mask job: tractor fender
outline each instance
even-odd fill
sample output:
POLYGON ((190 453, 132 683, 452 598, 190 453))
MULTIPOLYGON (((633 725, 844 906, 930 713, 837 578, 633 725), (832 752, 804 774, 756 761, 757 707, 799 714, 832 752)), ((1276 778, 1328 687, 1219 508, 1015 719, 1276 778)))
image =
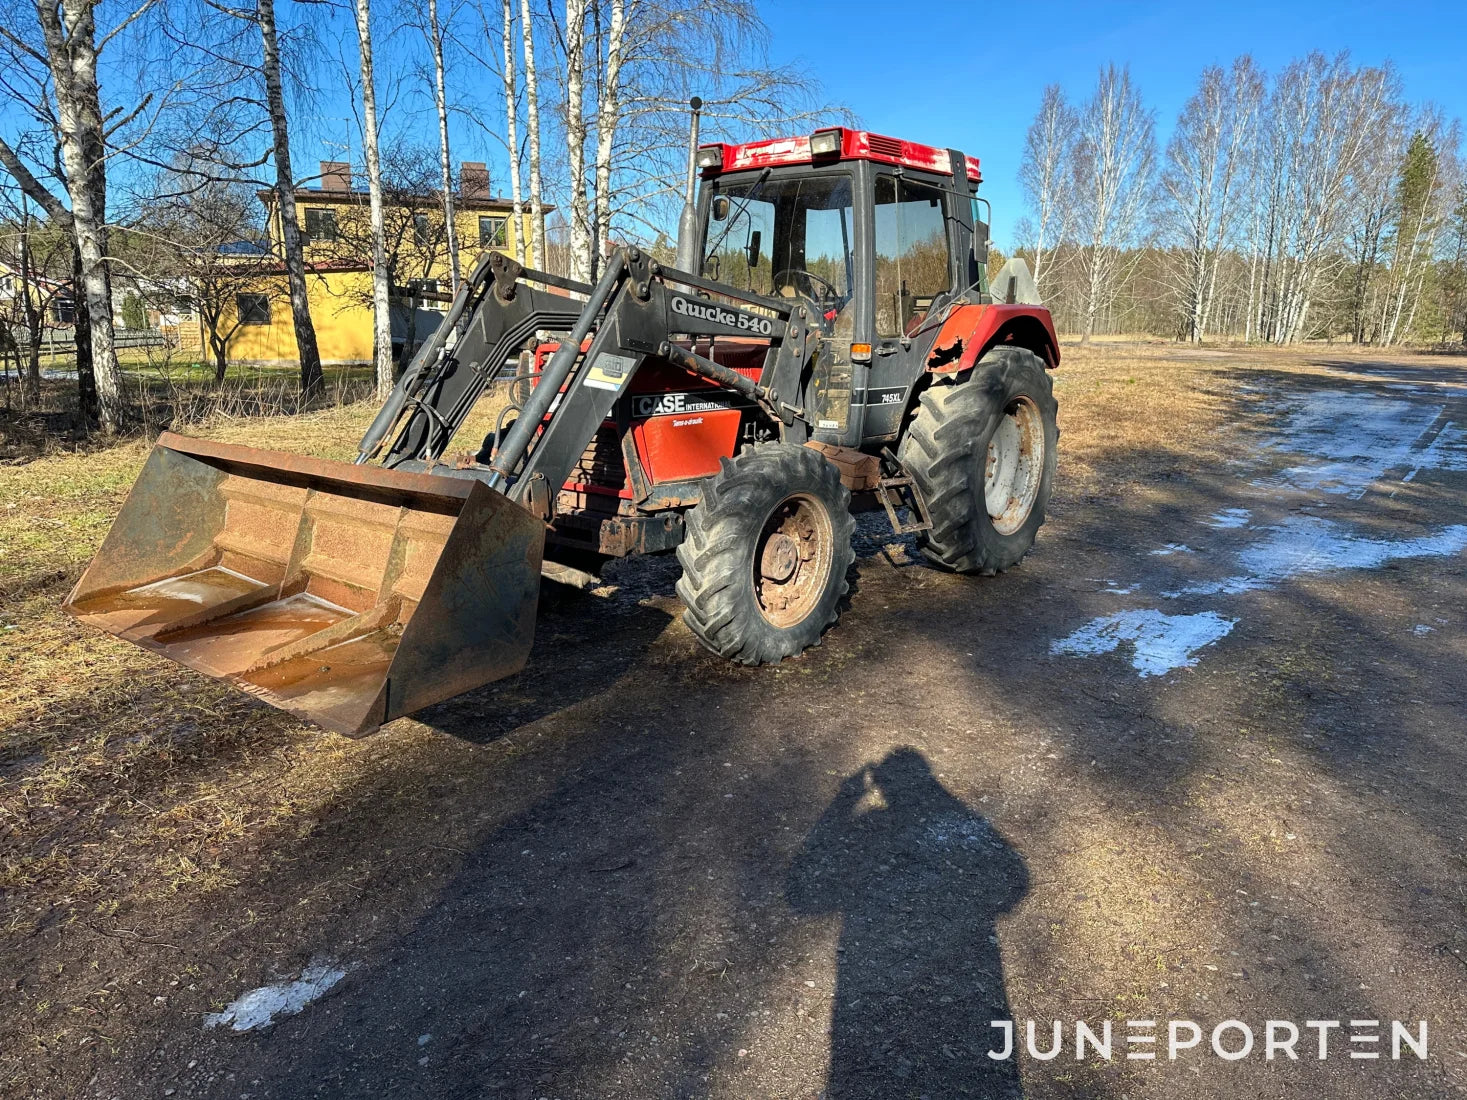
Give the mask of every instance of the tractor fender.
POLYGON ((1060 356, 1058 342, 1049 310, 1031 305, 985 304, 971 304, 958 307, 945 319, 928 355, 925 371, 936 375, 957 375, 972 368, 988 349, 1001 342, 1025 348, 1039 355, 1049 369, 1058 368, 1060 356))

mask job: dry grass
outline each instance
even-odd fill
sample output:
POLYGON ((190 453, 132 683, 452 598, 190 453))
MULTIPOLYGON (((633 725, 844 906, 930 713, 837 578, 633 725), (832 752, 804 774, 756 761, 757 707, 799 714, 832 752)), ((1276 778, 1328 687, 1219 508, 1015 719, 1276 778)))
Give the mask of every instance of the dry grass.
MULTIPOLYGON (((0 466, 0 848, 0 896, 7 896, 11 931, 32 927, 58 899, 83 911, 110 912, 124 896, 132 900, 230 889, 263 835, 275 830, 307 833, 341 786, 361 780, 365 749, 357 743, 321 736, 311 727, 129 644, 81 627, 58 608, 99 544, 152 448, 150 439, 138 438, 81 451, 52 451, 25 463, 0 466)), ((209 439, 348 461, 376 408, 372 402, 349 402, 346 388, 322 410, 295 415, 249 415, 282 407, 264 386, 196 405, 188 433, 209 439)), ((475 449, 504 404, 502 394, 490 393, 470 417, 453 449, 475 449)))
POLYGON ((1228 414, 1229 368, 1237 365, 1219 354, 1179 351, 1176 347, 1102 341, 1089 347, 1069 346, 1062 349, 1061 370, 1055 375, 1055 393, 1060 406, 1061 466, 1055 484, 1060 502, 1114 494, 1122 484, 1146 480, 1184 463, 1221 457, 1213 448, 1228 414))
MULTIPOLYGON (((363 368, 326 367, 322 391, 307 404, 301 398, 296 371, 269 367, 237 367, 221 382, 216 382, 211 368, 166 352, 153 351, 147 356, 123 361, 123 400, 132 435, 147 436, 165 428, 182 431, 210 427, 222 420, 299 415, 311 409, 338 409, 371 397, 374 387, 369 371, 363 368)), ((76 409, 76 381, 63 378, 46 378, 37 399, 28 402, 20 385, 12 383, 0 420, 0 462, 26 462, 54 453, 94 451, 108 442, 84 431, 76 409)))

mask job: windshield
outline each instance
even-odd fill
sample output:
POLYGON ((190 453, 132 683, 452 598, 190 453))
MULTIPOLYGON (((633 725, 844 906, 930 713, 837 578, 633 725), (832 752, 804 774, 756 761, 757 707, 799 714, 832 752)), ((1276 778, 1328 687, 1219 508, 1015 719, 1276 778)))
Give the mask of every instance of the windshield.
POLYGON ((731 182, 714 181, 702 274, 737 288, 768 296, 807 296, 834 309, 842 309, 850 301, 853 266, 851 178, 843 173, 816 176, 752 178, 731 182))

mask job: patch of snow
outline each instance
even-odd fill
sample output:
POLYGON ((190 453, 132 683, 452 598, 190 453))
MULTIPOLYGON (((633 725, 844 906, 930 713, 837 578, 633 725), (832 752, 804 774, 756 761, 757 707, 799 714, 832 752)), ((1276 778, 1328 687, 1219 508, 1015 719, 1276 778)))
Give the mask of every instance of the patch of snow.
POLYGON ((1246 527, 1251 516, 1251 510, 1243 508, 1228 508, 1213 514, 1208 521, 1208 526, 1218 529, 1234 529, 1246 527))
POLYGON ((1168 556, 1179 553, 1195 553, 1196 551, 1192 548, 1184 544, 1167 544, 1160 548, 1150 551, 1151 556, 1168 556))
POLYGON ((1431 441, 1429 445, 1415 455, 1415 465, 1402 479, 1403 483, 1412 481, 1420 470, 1467 471, 1467 431, 1449 420, 1431 441))
POLYGON ((1426 624, 1418 624, 1413 627, 1413 634, 1419 636, 1423 636, 1433 631, 1433 628, 1426 624))
POLYGON ((1120 586, 1117 582, 1111 581, 1107 581, 1107 587, 1102 590, 1105 594, 1120 595, 1126 595, 1135 591, 1138 585, 1134 584, 1126 586, 1120 586))
POLYGON ((1444 411, 1444 406, 1364 393, 1344 392, 1315 393, 1291 412, 1269 447, 1308 456, 1312 461, 1292 466, 1254 484, 1324 492, 1360 498, 1369 486, 1393 469, 1419 469, 1446 456, 1433 450, 1436 440, 1424 448, 1418 446, 1444 411))
POLYGON ((1342 524, 1314 517, 1295 517, 1267 529, 1267 536, 1237 554, 1242 573, 1218 581, 1201 583, 1165 595, 1172 597, 1185 594, 1236 594, 1273 586, 1295 576, 1347 569, 1374 569, 1396 559, 1451 555, 1467 549, 1467 525, 1450 525, 1431 535, 1399 539, 1382 539, 1357 536, 1342 524))
POLYGON ((1178 668, 1194 666, 1197 662, 1196 652, 1226 636, 1238 622, 1209 611, 1191 615, 1167 615, 1151 608, 1121 612, 1094 619, 1065 638, 1051 642, 1050 653, 1056 655, 1087 656, 1113 652, 1125 642, 1134 647, 1131 663, 1142 677, 1160 675, 1178 668))
POLYGON ((305 969, 297 980, 269 985, 244 993, 221 1012, 208 1015, 205 1020, 205 1029, 228 1025, 235 1031, 241 1032, 270 1026, 277 1017, 295 1015, 324 995, 346 975, 348 969, 327 963, 314 962, 305 969))

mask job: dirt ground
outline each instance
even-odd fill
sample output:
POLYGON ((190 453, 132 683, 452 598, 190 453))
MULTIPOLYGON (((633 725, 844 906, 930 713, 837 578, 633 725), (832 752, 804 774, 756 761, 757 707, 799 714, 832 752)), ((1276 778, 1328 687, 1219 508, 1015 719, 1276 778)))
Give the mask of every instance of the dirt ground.
MULTIPOLYGON (((246 697, 72 624, 54 610, 96 544, 146 452, 137 444, 0 469, 0 989, 0 1095, 21 1097, 290 1096, 573 1097, 1440 1097, 1467 1092, 1467 576, 1467 358, 1306 348, 1282 352, 1117 343, 1067 351, 1057 378, 1063 453, 1050 520, 1023 566, 995 579, 958 578, 921 565, 913 546, 864 516, 851 608, 821 647, 772 669, 736 668, 702 652, 679 621, 671 559, 616 563, 596 592, 547 591, 529 670, 354 742, 313 730, 246 697), (1256 1046, 1238 1061, 1211 1052, 1213 1027, 1232 1018, 1251 1027, 1256 1046), (1429 1056, 1391 1058, 1390 1020, 1429 1027, 1429 1056), (1075 1021, 1115 1031, 1113 1056, 1076 1058, 1075 1021), (1263 1053, 1266 1020, 1295 1022, 1299 1058, 1263 1053), (243 1031, 270 988, 301 1011, 243 1031), (1196 1021, 1201 1044, 1166 1058, 1169 1020, 1196 1021), (1016 1056, 995 1061, 999 1019, 1017 1021, 1016 1056), (1155 1020, 1157 1059, 1124 1040, 1155 1020), (1324 1059, 1306 1022, 1338 1020, 1324 1059), (1380 1021, 1378 1045, 1351 1044, 1359 1020, 1380 1021), (1053 1021, 1063 1021, 1063 1049, 1048 1059, 1053 1021)), ((287 421, 221 423, 213 436, 342 456, 369 411, 348 409, 287 421)))

